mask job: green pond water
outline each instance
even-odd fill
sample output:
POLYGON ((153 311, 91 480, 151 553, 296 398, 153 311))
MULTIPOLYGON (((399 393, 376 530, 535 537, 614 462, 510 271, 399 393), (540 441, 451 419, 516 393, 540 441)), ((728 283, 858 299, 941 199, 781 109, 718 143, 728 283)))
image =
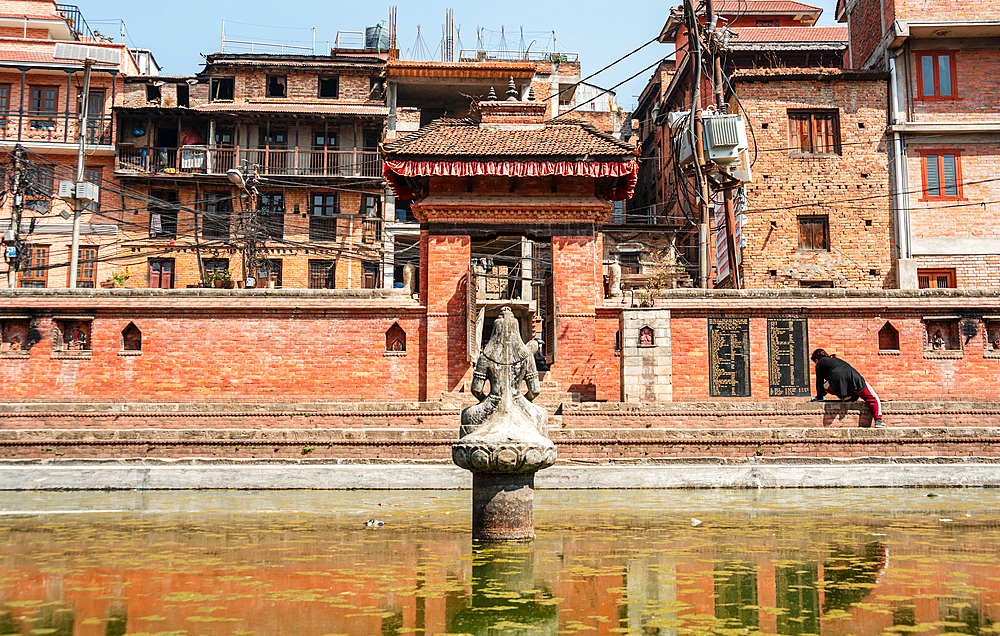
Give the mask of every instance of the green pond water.
POLYGON ((855 490, 678 491, 536 491, 534 542, 482 545, 471 542, 470 491, 276 491, 264 492, 208 491, 96 493, 0 493, 0 634, 122 635, 377 634, 651 634, 691 635, 822 634, 826 636, 1000 633, 1000 489, 914 490, 859 489, 855 490), (369 518, 385 522, 382 527, 365 527, 369 518))

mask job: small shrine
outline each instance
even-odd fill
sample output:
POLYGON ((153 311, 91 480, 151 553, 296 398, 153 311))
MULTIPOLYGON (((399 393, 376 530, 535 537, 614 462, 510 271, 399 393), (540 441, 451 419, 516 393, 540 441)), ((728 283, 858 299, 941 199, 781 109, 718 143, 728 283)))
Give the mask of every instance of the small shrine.
POLYGON ((385 146, 384 174, 397 200, 408 203, 421 226, 419 297, 427 306, 427 333, 447 334, 442 343, 427 339, 427 398, 469 389, 472 367, 504 306, 516 317, 523 341, 541 335, 545 361, 559 390, 574 393, 582 400, 594 399, 596 366, 592 353, 596 342, 598 304, 603 303, 602 246, 598 228, 612 212, 613 201, 631 198, 637 179, 635 148, 581 121, 566 117, 544 120, 546 104, 535 100, 529 86, 517 87, 511 79, 505 100, 497 99, 494 92, 473 106, 473 118, 439 119, 385 146))

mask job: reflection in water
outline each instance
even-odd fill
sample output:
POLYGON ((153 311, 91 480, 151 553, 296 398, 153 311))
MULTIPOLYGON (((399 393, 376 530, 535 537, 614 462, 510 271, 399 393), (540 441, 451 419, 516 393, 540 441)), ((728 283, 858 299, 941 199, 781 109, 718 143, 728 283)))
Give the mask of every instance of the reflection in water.
POLYGON ((777 634, 839 636, 907 636, 908 632, 986 636, 999 633, 1000 581, 994 561, 1000 552, 1000 492, 961 490, 930 501, 921 492, 875 491, 739 492, 536 492, 536 539, 531 543, 471 544, 468 492, 372 493, 14 493, 0 507, 0 635, 59 634, 79 636, 304 634, 654 634, 680 636, 777 634), (362 523, 373 516, 386 521, 384 528, 366 528, 362 523), (692 515, 704 522, 692 528, 692 515))

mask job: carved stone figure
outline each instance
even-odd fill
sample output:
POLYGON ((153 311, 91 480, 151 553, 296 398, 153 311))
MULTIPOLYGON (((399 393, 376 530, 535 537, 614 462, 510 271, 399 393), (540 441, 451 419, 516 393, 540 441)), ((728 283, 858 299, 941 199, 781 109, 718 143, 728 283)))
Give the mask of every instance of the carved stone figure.
POLYGON ((532 402, 540 392, 540 384, 534 358, 535 341, 528 345, 521 340, 518 322, 509 307, 504 307, 496 320, 491 338, 477 359, 471 391, 481 402, 462 410, 460 440, 451 447, 454 464, 473 472, 473 538, 488 540, 516 540, 533 537, 533 478, 536 471, 553 465, 556 459, 556 447, 547 436, 547 412, 532 402), (527 383, 527 394, 520 393, 522 381, 527 383), (484 391, 487 380, 491 386, 488 394, 484 391))
POLYGON ((621 285, 622 277, 622 269, 617 254, 614 260, 609 267, 609 295, 613 298, 618 298, 622 296, 622 289, 621 285))
POLYGON ((403 289, 405 294, 410 295, 416 293, 416 266, 411 262, 407 262, 403 268, 403 289))
POLYGON ((535 341, 527 345, 521 340, 518 322, 509 308, 504 307, 495 323, 491 339, 480 354, 473 375, 471 391, 481 402, 463 410, 461 419, 460 442, 453 446, 453 460, 459 466, 475 472, 522 472, 535 471, 554 464, 556 447, 547 437, 547 412, 531 402, 539 395, 540 387, 534 356, 535 341), (521 382, 527 383, 527 394, 520 393, 521 382), (484 390, 487 380, 490 385, 489 395, 484 390))

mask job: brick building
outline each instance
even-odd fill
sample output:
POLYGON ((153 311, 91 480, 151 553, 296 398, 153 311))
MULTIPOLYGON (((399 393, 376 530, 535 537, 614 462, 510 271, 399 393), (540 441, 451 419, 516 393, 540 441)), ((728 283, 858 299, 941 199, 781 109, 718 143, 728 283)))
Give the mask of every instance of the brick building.
POLYGON ((380 288, 382 176, 378 149, 387 115, 381 77, 387 53, 369 49, 335 49, 328 55, 217 54, 208 56, 204 70, 195 77, 139 78, 126 82, 122 106, 116 110, 120 121, 115 175, 128 193, 123 197, 123 224, 128 256, 119 266, 130 266, 134 275, 128 286, 176 288, 223 276, 240 281, 249 276, 275 285, 309 288, 380 288), (226 177, 229 170, 241 170, 247 178, 257 169, 259 198, 253 202, 226 177), (257 268, 247 263, 253 253, 257 268))
MULTIPOLYGON (((7 0, 0 5, 0 148, 5 155, 3 163, 11 171, 11 152, 18 144, 24 148, 23 195, 19 232, 21 261, 15 283, 19 287, 68 287, 72 226, 72 206, 56 197, 59 180, 76 180, 81 102, 84 81, 83 62, 55 58, 56 43, 82 44, 116 51, 121 62, 94 64, 88 98, 85 178, 101 186, 110 185, 114 163, 116 131, 112 108, 121 102, 125 79, 140 75, 140 70, 131 50, 94 34, 77 8, 45 0, 7 0)), ((89 288, 110 275, 120 239, 120 225, 100 211, 115 206, 107 192, 102 199, 88 205, 83 214, 76 285, 89 288)), ((0 229, 12 229, 14 196, 7 196, 0 207, 0 229)), ((9 259, 0 264, 0 280, 8 284, 9 259)))
MULTIPOLYGON (((884 138, 885 73, 842 71, 848 31, 842 27, 814 27, 822 9, 792 1, 770 2, 722 2, 716 9, 717 24, 726 26, 723 98, 730 114, 741 114, 748 130, 750 181, 735 190, 736 238, 744 287, 827 287, 882 288, 895 286, 891 249, 892 221, 888 203, 887 148, 884 138)), ((682 10, 673 10, 659 38, 678 47, 676 70, 665 84, 663 76, 653 78, 641 117, 652 119, 657 132, 650 127, 643 141, 642 156, 656 167, 640 169, 647 182, 638 188, 643 196, 634 206, 653 211, 668 228, 672 252, 693 279, 702 278, 706 286, 733 284, 726 274, 726 230, 717 193, 722 184, 714 180, 709 216, 702 216, 697 187, 690 165, 678 160, 676 146, 687 133, 687 127, 668 124, 668 114, 689 112, 693 95, 693 57, 683 48, 687 41, 682 10)), ((717 101, 711 76, 698 72, 699 108, 711 113, 717 101)))
POLYGON ((997 21, 1000 4, 996 0, 974 3, 955 3, 926 0, 908 2, 861 0, 839 0, 836 16, 850 31, 847 66, 860 69, 880 69, 890 74, 889 141, 893 149, 890 165, 900 286, 909 288, 962 287, 1000 288, 1000 186, 995 179, 1000 160, 1000 108, 995 97, 999 83, 992 70, 1000 59, 995 43, 1000 31, 997 21))

